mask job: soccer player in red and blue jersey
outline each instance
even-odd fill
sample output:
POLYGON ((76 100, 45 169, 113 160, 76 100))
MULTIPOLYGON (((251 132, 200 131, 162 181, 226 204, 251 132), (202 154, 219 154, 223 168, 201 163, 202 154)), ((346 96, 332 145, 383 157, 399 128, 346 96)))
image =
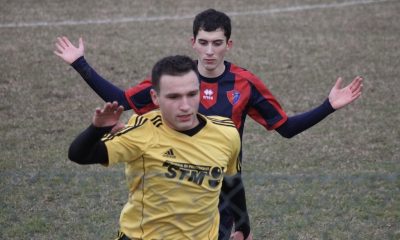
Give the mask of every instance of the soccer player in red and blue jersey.
MULTIPOLYGON (((283 137, 290 138, 313 126, 335 111, 351 103, 361 95, 362 89, 362 78, 357 76, 347 87, 341 88, 342 79, 338 78, 327 99, 319 106, 309 111, 293 116, 288 117, 276 99, 262 81, 249 71, 225 60, 225 55, 232 47, 230 18, 224 13, 212 9, 208 9, 196 15, 193 24, 192 46, 197 55, 197 65, 199 74, 201 103, 198 111, 205 115, 218 115, 231 118, 242 137, 245 120, 248 115, 268 130, 275 130, 283 137)), ((82 38, 77 49, 66 37, 62 37, 57 40, 55 54, 73 66, 96 93, 106 101, 117 101, 127 109, 132 109, 139 114, 143 114, 155 108, 153 104, 149 93, 152 88, 150 78, 140 84, 124 91, 115 86, 97 74, 84 59, 84 47, 82 38)), ((236 178, 235 189, 230 189, 223 185, 219 206, 221 215, 219 235, 220 240, 229 239, 233 223, 235 227, 233 239, 251 239, 250 228, 250 223, 247 211, 244 189, 241 178, 236 178)))

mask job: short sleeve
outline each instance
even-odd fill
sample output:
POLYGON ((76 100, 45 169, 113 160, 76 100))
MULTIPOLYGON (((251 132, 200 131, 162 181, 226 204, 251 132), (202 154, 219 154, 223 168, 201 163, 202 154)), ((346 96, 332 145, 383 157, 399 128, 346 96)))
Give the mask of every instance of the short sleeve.
POLYGON ((133 161, 137 159, 143 155, 152 139, 154 134, 152 126, 147 120, 148 119, 138 115, 133 115, 129 121, 126 127, 114 134, 108 134, 103 137, 102 140, 107 148, 109 164, 110 165, 121 162, 128 162, 133 161))

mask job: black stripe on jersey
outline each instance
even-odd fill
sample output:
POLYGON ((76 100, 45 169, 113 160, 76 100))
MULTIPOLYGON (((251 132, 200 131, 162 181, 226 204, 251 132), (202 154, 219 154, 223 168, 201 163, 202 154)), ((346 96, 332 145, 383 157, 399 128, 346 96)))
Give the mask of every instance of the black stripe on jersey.
POLYGON ((151 120, 153 124, 157 127, 158 127, 163 124, 162 121, 162 119, 160 115, 158 115, 152 119, 151 120))
POLYGON ((227 119, 218 119, 210 117, 206 117, 213 123, 219 125, 231 127, 235 127, 236 129, 236 127, 232 121, 233 120, 227 119))
POLYGON ((113 139, 114 137, 122 135, 134 129, 143 125, 148 119, 145 118, 141 116, 138 116, 136 119, 134 124, 132 125, 127 126, 122 129, 114 134, 109 133, 103 136, 102 141, 105 142, 113 139))

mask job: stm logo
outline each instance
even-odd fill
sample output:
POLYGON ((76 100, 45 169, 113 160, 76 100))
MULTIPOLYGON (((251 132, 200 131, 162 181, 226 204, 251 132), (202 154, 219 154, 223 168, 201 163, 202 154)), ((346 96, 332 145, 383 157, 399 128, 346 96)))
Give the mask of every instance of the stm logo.
POLYGON ((214 91, 211 89, 206 89, 202 92, 204 93, 203 98, 204 99, 209 100, 213 100, 214 91))
POLYGON ((209 178, 208 183, 209 187, 215 188, 221 183, 223 175, 223 168, 219 167, 204 166, 184 163, 175 162, 169 161, 163 162, 163 167, 167 167, 167 171, 164 175, 168 178, 176 178, 182 181, 187 181, 192 182, 198 185, 202 185, 206 176, 209 178))

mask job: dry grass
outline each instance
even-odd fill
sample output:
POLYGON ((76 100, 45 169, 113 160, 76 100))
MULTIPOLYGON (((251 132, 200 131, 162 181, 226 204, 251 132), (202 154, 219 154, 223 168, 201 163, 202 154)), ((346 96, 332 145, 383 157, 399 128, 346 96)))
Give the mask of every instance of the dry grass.
MULTIPOLYGON (((304 111, 321 103, 327 95, 337 76, 343 76, 348 83, 357 73, 365 77, 364 94, 360 100, 345 109, 338 111, 313 128, 290 140, 281 138, 277 133, 265 131, 248 119, 244 139, 244 178, 248 203, 255 239, 398 239, 400 235, 400 179, 399 156, 400 136, 398 128, 400 113, 399 83, 400 47, 400 5, 398 1, 383 2, 342 7, 254 15, 232 16, 234 46, 227 59, 249 69, 262 78, 290 115, 304 111)), ((83 36, 86 41, 86 58, 104 76, 123 88, 127 88, 146 76, 154 62, 165 55, 183 53, 193 56, 189 43, 192 19, 134 22, 128 23, 0 28, 0 95, 1 99, 0 112, 1 155, 0 166, 0 239, 112 239, 116 234, 119 213, 127 197, 122 166, 108 169, 97 166, 81 167, 67 161, 66 151, 73 137, 89 124, 93 108, 103 103, 70 67, 52 54, 56 36, 66 35, 73 39, 83 36)), ((100 19, 116 19, 122 17, 168 16, 175 15, 191 16, 210 6, 228 12, 243 12, 337 2, 333 1, 221 1, 186 1, 179 3, 172 1, 87 1, 42 1, 38 2, 2 1, 0 23, 100 19)))

